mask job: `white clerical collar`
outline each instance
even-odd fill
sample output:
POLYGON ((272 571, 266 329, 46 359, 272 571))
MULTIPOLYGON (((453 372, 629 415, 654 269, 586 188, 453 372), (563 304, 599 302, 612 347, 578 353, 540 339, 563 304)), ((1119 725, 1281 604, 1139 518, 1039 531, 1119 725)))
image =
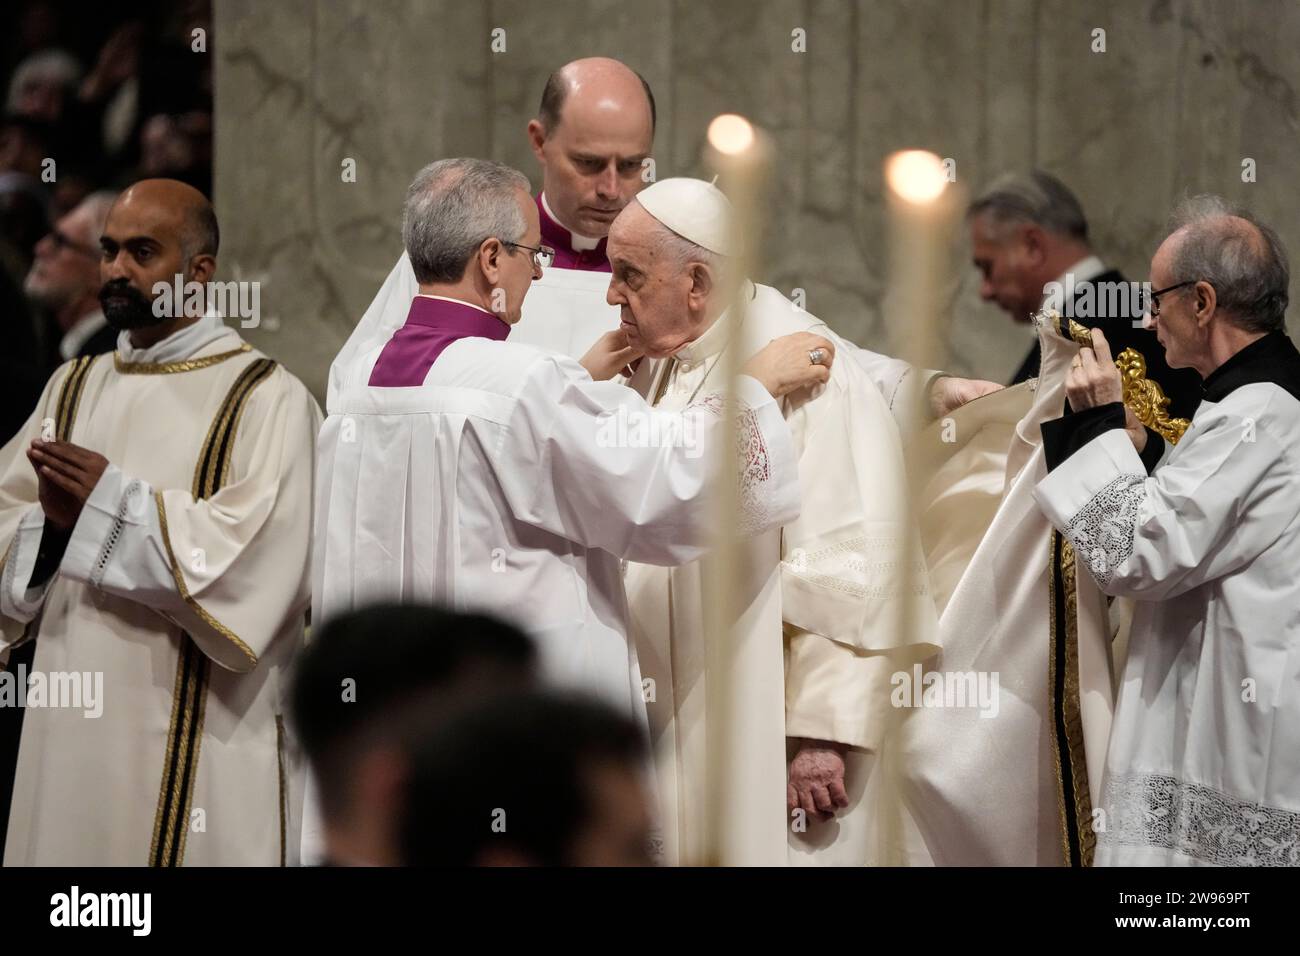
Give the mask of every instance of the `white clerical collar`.
POLYGON ((473 308, 499 319, 495 314, 474 303, 465 300, 449 297, 425 293, 417 293, 417 297, 421 297, 449 302, 473 308))
MULTIPOLYGON (((1061 288, 1077 288, 1080 284, 1089 282, 1107 271, 1107 267, 1098 256, 1092 254, 1081 259, 1065 270, 1055 281, 1055 286, 1061 288), (1067 277, 1072 277, 1072 284, 1067 284, 1067 277)), ((1051 295, 1044 294, 1044 304, 1051 295)))
POLYGON ((102 309, 96 309, 83 317, 69 329, 65 332, 60 341, 59 349, 60 356, 66 361, 77 357, 82 347, 95 335, 108 325, 102 309))
MULTIPOLYGON (((673 357, 683 366, 689 368, 720 353, 728 343, 734 330, 733 311, 729 306, 713 322, 707 329, 696 338, 673 353, 673 357)), ((756 289, 750 280, 745 281, 744 292, 752 300, 756 294, 756 289)))
POLYGON ((544 193, 539 196, 544 210, 549 217, 569 233, 571 248, 575 251, 585 251, 595 249, 600 243, 601 239, 588 237, 577 233, 555 215, 549 206, 544 193))
POLYGON ((129 329, 118 333, 117 354, 121 362, 134 364, 147 363, 151 364, 175 362, 188 359, 205 346, 232 332, 225 326, 221 315, 207 314, 191 324, 175 332, 151 346, 141 349, 131 346, 129 329))

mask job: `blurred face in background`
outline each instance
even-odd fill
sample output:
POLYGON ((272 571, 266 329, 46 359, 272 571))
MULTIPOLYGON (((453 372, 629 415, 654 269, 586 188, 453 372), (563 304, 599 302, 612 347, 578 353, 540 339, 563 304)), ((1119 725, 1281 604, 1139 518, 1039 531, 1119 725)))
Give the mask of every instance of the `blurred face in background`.
POLYGON ((1018 322, 1027 323, 1042 304, 1045 285, 1056 277, 1046 273, 1047 239, 1041 227, 1028 223, 995 223, 985 214, 973 216, 970 223, 973 262, 981 275, 979 294, 984 301, 994 303, 1018 322))
POLYGON ((36 244, 34 261, 24 283, 24 291, 32 300, 56 313, 81 299, 94 296, 100 287, 99 238, 92 209, 84 203, 58 220, 51 232, 36 244))

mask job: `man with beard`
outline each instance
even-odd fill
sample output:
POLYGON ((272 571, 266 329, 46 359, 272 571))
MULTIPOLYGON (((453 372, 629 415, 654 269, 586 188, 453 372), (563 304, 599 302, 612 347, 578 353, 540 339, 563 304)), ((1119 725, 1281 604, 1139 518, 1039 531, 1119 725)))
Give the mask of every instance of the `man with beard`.
POLYGON ((26 705, 6 847, 6 865, 273 865, 294 857, 301 789, 295 756, 284 740, 280 686, 300 644, 306 607, 313 449, 320 411, 300 381, 246 344, 215 315, 195 316, 165 309, 152 291, 179 282, 207 283, 215 272, 219 230, 211 205, 197 190, 174 180, 144 180, 125 191, 111 209, 101 240, 101 303, 110 326, 125 331, 114 354, 79 358, 58 368, 22 432, 0 452, 0 652, 38 636, 33 673, 0 684, 0 703, 26 705))

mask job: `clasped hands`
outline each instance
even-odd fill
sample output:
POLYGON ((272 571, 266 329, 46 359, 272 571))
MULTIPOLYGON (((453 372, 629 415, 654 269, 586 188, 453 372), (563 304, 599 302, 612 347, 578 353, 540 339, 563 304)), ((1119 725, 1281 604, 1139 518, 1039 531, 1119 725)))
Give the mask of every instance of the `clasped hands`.
POLYGON ((38 439, 33 441, 27 453, 38 478, 38 498, 47 519, 55 528, 69 532, 75 525, 86 502, 109 464, 105 457, 86 448, 64 441, 43 441, 38 439))

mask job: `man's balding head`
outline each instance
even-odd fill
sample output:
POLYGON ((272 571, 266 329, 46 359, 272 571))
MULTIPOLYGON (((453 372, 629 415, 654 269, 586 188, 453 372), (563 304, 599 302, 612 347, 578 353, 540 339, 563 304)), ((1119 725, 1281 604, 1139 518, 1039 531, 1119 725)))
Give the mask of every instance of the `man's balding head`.
POLYGON ((605 237, 615 216, 645 184, 642 165, 652 149, 655 121, 655 105, 649 86, 641 76, 618 60, 599 57, 576 60, 560 68, 548 78, 537 118, 528 123, 529 139, 543 171, 543 187, 548 205, 560 223, 579 234, 594 238, 605 237))
POLYGON ((124 191, 110 210, 101 243, 105 255, 101 264, 101 301, 108 319, 115 327, 137 329, 181 316, 177 309, 170 316, 156 317, 151 309, 156 283, 173 285, 178 274, 184 282, 207 283, 215 271, 219 234, 215 213, 208 199, 195 188, 178 180, 148 179, 135 183, 124 191))
POLYGON ((1167 362, 1174 368, 1192 367, 1205 377, 1246 341, 1268 332, 1284 330, 1288 300, 1289 266, 1286 251, 1275 231, 1217 196, 1198 196, 1181 203, 1171 219, 1167 238, 1161 243, 1151 261, 1150 282, 1154 290, 1163 292, 1151 310, 1151 325, 1165 349, 1167 362))
POLYGON ((1186 281, 1207 281, 1214 287, 1218 307, 1244 329, 1253 332, 1268 332, 1284 328, 1288 301, 1289 267, 1287 253, 1277 233, 1244 210, 1234 208, 1220 197, 1205 195, 1186 200, 1176 209, 1170 223, 1171 231, 1167 239, 1171 284, 1186 281))
POLYGON ((648 82, 639 74, 618 60, 602 57, 593 57, 572 61, 551 74, 545 86, 537 118, 548 132, 555 130, 561 122, 564 104, 572 91, 600 91, 611 105, 617 100, 626 102, 638 100, 638 90, 643 94, 649 117, 652 137, 657 120, 655 99, 648 82))

